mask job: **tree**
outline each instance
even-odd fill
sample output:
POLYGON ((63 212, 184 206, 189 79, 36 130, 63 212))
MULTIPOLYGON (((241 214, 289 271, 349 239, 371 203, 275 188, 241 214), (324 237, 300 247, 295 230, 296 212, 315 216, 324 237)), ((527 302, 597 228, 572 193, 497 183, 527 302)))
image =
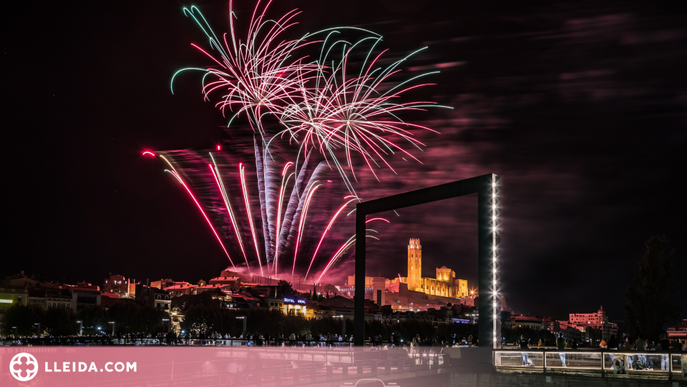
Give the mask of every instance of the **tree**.
POLYGON ((214 309, 218 309, 220 306, 220 300, 212 297, 212 293, 209 291, 207 291, 197 295, 185 295, 179 298, 178 302, 180 301, 182 305, 184 310, 188 310, 190 308, 194 306, 202 305, 209 308, 214 309))
POLYGON ((198 305, 194 305, 187 309, 184 320, 181 324, 181 328, 186 331, 191 332, 197 335, 209 332, 212 328, 215 313, 218 309, 199 304, 198 305))
POLYGON ((64 336, 77 334, 79 330, 79 327, 77 323, 76 315, 71 308, 65 308, 51 307, 46 310, 44 325, 46 331, 53 336, 64 336))
POLYGON ((109 319, 105 308, 100 305, 94 305, 90 306, 87 306, 78 311, 77 314, 78 319, 82 321, 83 331, 83 335, 94 335, 99 334, 97 327, 105 328, 108 324, 109 319))
POLYGON ((15 304, 6 310, 1 327, 2 325, 2 333, 6 335, 15 335, 15 329, 12 327, 16 327, 16 332, 20 336, 31 336, 36 334, 37 327, 34 324, 43 322, 45 318, 45 312, 39 305, 27 305, 15 304))
POLYGON ((301 316, 285 316, 283 321, 280 325, 279 333, 283 333, 287 338, 292 332, 299 336, 304 335, 310 330, 310 322, 305 317, 301 316))
POLYGON ((150 307, 141 307, 139 312, 141 317, 141 324, 140 328, 142 332, 147 333, 153 333, 162 332, 166 333, 169 325, 164 323, 162 319, 169 319, 170 317, 168 313, 161 309, 150 307))
POLYGON ((287 281, 283 280, 279 280, 278 284, 277 285, 277 292, 279 297, 288 296, 293 296, 295 292, 291 284, 287 281))
MULTIPOLYGON (((435 337, 435 330, 431 322, 424 320, 409 318, 410 319, 403 320, 397 323, 393 323, 387 328, 390 336, 391 331, 396 334, 394 335, 404 340, 405 343, 410 343, 415 336, 419 334, 422 340, 431 339, 435 337)), ((366 321, 366 336, 371 336, 371 334, 376 334, 381 333, 384 335, 386 334, 382 332, 376 332, 380 329, 379 326, 371 326, 366 321)))
POLYGON ((287 316, 278 310, 270 310, 262 308, 251 308, 246 312, 247 320, 247 330, 250 332, 257 332, 266 335, 275 335, 279 333, 279 330, 287 316))
MULTIPOLYGON (((131 300, 123 299, 117 301, 109 307, 108 312, 109 321, 115 321, 115 333, 135 333, 144 331, 144 325, 141 317, 141 307, 135 302, 131 300)), ((109 325, 102 327, 102 329, 106 334, 111 332, 109 325)))
POLYGON ((665 235, 650 237, 646 243, 646 251, 639 265, 639 271, 628 287, 625 294, 625 321, 627 325, 629 336, 634 337, 640 336, 645 339, 652 340, 658 340, 663 331, 664 326, 670 318, 677 317, 680 308, 670 302, 670 297, 674 292, 674 285, 672 277, 674 249, 667 253, 668 241, 665 235))
POLYGON ((328 295, 331 291, 335 296, 337 294, 338 290, 333 284, 328 284, 323 287, 323 292, 327 293, 328 295))

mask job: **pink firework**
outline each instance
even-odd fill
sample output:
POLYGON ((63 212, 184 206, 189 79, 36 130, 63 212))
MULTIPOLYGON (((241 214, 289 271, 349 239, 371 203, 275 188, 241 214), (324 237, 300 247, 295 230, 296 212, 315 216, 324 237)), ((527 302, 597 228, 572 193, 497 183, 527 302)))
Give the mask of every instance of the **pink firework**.
MULTIPOLYGON (((340 240, 341 233, 336 233, 332 238, 332 229, 344 218, 342 214, 350 215, 354 210, 353 206, 359 199, 351 195, 345 196, 341 205, 327 217, 323 218, 321 209, 313 210, 313 204, 325 198, 322 182, 325 172, 329 169, 323 161, 313 169, 306 165, 297 172, 293 171, 293 162, 288 162, 281 166, 276 166, 274 159, 255 144, 258 192, 253 190, 246 173, 246 164, 240 163, 232 168, 231 164, 218 164, 216 159, 224 157, 218 152, 210 152, 207 159, 191 151, 173 152, 164 152, 158 156, 170 166, 168 170, 187 191, 205 219, 233 266, 227 247, 232 245, 243 257, 247 271, 257 268, 262 276, 278 276, 295 278, 297 267, 307 267, 303 280, 310 278, 312 268, 320 271, 320 277, 345 255, 355 240, 350 239, 332 255, 336 241, 340 240), (191 178, 195 184, 191 186, 182 180, 180 171, 191 178), (173 153, 177 155, 175 163, 185 167, 180 169, 171 163, 173 153), (235 181, 234 185, 227 185, 227 181, 235 181), (221 228, 225 230, 223 238, 220 232, 221 228), (259 199, 256 207, 254 200, 259 199), (191 187, 198 193, 194 194, 191 187)), ((372 218, 369 222, 380 220, 389 223, 385 218, 372 218)))
MULTIPOLYGON (((232 266, 235 270, 236 267, 219 235, 207 215, 206 212, 198 201, 196 197, 183 180, 179 174, 171 163, 168 159, 161 155, 159 156, 169 165, 170 169, 166 169, 165 171, 171 174, 184 188, 191 197, 193 201, 196 205, 200 211, 206 221, 210 227, 214 235, 218 241, 222 249, 229 260, 232 266)), ((148 153, 152 154, 152 152, 144 152, 148 153)))

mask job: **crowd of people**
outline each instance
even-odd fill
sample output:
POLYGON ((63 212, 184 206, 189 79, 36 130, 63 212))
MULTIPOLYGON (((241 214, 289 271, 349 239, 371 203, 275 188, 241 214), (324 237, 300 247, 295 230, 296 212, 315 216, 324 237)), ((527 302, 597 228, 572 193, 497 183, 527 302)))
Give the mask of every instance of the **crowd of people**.
MULTIPOLYGON (((647 355, 647 352, 687 352, 687 341, 681 342, 675 338, 671 341, 664 333, 658 342, 654 341, 648 341, 640 336, 635 341, 626 336, 620 341, 615 338, 615 336, 611 336, 609 342, 602 340, 599 345, 599 349, 614 351, 636 351, 644 353, 631 354, 627 356, 628 369, 633 370, 653 370, 655 366, 655 360, 656 356, 647 355)), ((566 360, 566 350, 570 350, 574 351, 578 349, 578 344, 575 339, 567 340, 559 333, 556 339, 556 347, 559 352, 558 354, 562 367, 567 367, 566 360)), ((528 350, 533 349, 530 344, 530 340, 521 334, 519 345, 521 350, 528 350)), ((522 366, 528 367, 534 365, 527 352, 523 351, 521 354, 522 358, 522 366)), ((666 354, 661 354, 661 370, 666 371, 669 366, 669 356, 666 354)), ((537 342, 537 349, 543 349, 547 345, 540 340, 537 342)), ((608 353, 612 364, 614 361, 614 353, 608 353)))

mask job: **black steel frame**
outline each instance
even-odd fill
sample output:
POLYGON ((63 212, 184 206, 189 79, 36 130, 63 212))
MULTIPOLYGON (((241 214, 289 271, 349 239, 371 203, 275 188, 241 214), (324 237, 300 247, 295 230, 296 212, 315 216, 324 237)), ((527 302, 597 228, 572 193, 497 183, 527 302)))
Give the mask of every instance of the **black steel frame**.
POLYGON ((496 348, 500 348, 501 334, 500 314, 495 312, 500 309, 500 298, 497 287, 497 270, 496 253, 499 243, 498 221, 493 221, 498 218, 496 202, 499 177, 493 173, 445 184, 360 203, 357 204, 356 218, 355 291, 355 322, 354 344, 358 346, 364 345, 365 335, 365 312, 364 303, 365 295, 366 223, 367 215, 478 193, 478 281, 479 345, 496 348))

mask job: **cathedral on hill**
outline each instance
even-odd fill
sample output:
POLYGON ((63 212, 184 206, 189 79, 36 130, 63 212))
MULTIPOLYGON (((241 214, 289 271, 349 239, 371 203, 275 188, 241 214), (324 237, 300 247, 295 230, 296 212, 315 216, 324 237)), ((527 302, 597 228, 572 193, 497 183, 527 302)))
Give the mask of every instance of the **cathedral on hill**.
MULTIPOLYGON (((474 306, 474 294, 469 294, 467 280, 455 278, 455 272, 447 267, 436 268, 436 278, 428 278, 422 277, 422 247, 419 239, 412 238, 408 246, 408 277, 399 277, 391 279, 380 277, 365 277, 365 297, 372 300, 379 305, 391 305, 392 309, 403 310, 424 310, 430 308, 440 308, 448 303, 474 306)), ((346 285, 337 287, 340 294, 346 297, 353 297, 355 290, 355 276, 348 276, 348 281, 346 285)))
POLYGON ((467 280, 460 279, 456 279, 454 271, 446 267, 436 268, 436 278, 432 278, 422 277, 422 247, 419 239, 411 238, 408 247, 408 276, 392 280, 390 282, 400 282, 406 284, 409 290, 424 293, 429 295, 456 298, 468 297, 468 285, 467 280))

